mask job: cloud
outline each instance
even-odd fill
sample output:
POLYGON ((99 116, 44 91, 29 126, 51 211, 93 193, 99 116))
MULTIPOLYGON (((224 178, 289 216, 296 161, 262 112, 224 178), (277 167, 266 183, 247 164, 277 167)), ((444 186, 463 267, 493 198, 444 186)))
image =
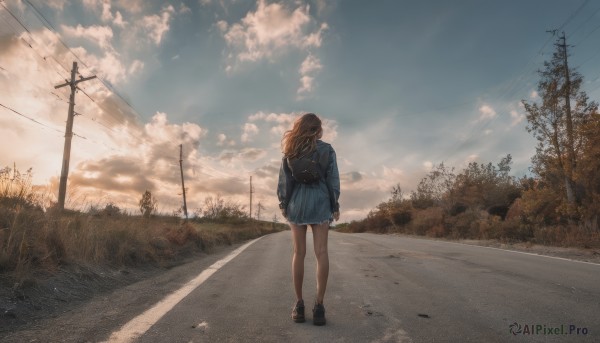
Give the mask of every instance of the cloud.
POLYGON ((182 2, 179 7, 178 13, 181 14, 185 14, 192 13, 192 10, 186 5, 182 2))
POLYGON ((307 42, 309 36, 308 25, 311 21, 308 5, 291 10, 282 4, 276 3, 267 4, 265 0, 258 0, 256 12, 248 12, 241 22, 231 25, 224 35, 227 44, 236 51, 236 58, 241 61, 257 61, 264 58, 270 58, 275 54, 286 50, 292 47, 303 47, 309 44, 313 45, 319 41, 313 37, 307 42))
POLYGON ((537 91, 536 90, 532 90, 530 94, 530 99, 534 100, 539 98, 539 95, 537 91))
POLYGON ((85 8, 91 10, 100 12, 100 19, 105 23, 111 22, 116 26, 120 28, 124 28, 127 23, 124 19, 120 11, 115 11, 113 15, 111 0, 83 0, 83 4, 85 8))
POLYGON ((95 9, 101 2, 101 0, 83 0, 84 7, 85 7, 89 9, 95 9))
POLYGON ((78 165, 75 172, 71 173, 69 182, 72 187, 78 187, 102 189, 104 191, 121 193, 142 192, 147 189, 150 190, 155 190, 155 183, 146 176, 152 175, 147 172, 145 164, 140 160, 131 156, 111 156, 95 161, 85 161, 78 165))
POLYGON ((276 180, 274 179, 278 178, 280 161, 277 161, 273 163, 268 165, 265 165, 261 167, 254 170, 253 175, 256 175, 256 177, 264 180, 265 179, 271 179, 276 180))
POLYGON ((228 27, 228 23, 222 19, 215 24, 218 29, 223 33, 225 33, 227 31, 228 27))
POLYGON ((140 71, 144 68, 144 64, 142 61, 135 59, 131 64, 128 70, 128 72, 130 75, 135 74, 140 71))
MULTIPOLYGON (((288 130, 292 127, 294 121, 302 114, 290 113, 272 113, 258 112, 248 117, 249 122, 265 122, 271 124, 270 131, 273 136, 281 137, 288 130)), ((338 126, 337 121, 320 116, 323 128, 323 141, 332 142, 337 138, 338 132, 337 134, 338 126)))
POLYGON ((510 112, 511 122, 510 126, 513 127, 517 125, 522 122, 525 117, 524 115, 515 110, 511 110, 510 112))
POLYGON ((143 10, 145 1, 143 0, 118 0, 119 6, 122 8, 126 9, 128 12, 133 13, 141 13, 143 10))
POLYGON ((245 123, 243 127, 243 133, 241 137, 241 141, 245 143, 245 142, 249 142, 253 139, 251 138, 256 135, 259 131, 258 127, 255 124, 251 123, 245 123))
POLYGON ((480 121, 482 120, 491 119, 495 117, 496 116, 496 112, 490 105, 486 104, 483 104, 479 109, 480 115, 479 119, 480 121))
POLYGON ((469 163, 477 161, 477 160, 479 157, 479 155, 477 154, 472 154, 468 156, 464 162, 465 165, 469 163))
POLYGON ((160 16, 156 14, 152 15, 144 16, 141 21, 141 25, 150 38, 156 45, 160 45, 161 42, 165 34, 169 31, 170 27, 169 23, 170 23, 172 16, 175 12, 174 6, 170 5, 163 9, 160 16))
POLYGON ((111 12, 111 6, 110 1, 108 1, 104 0, 102 4, 102 11, 101 20, 105 22, 112 21, 114 17, 111 12))
MULTIPOLYGON (((183 161, 189 208, 200 208, 205 197, 223 193, 232 201, 244 201, 247 197, 249 171, 256 169, 268 152, 258 147, 244 147, 234 152, 228 161, 220 161, 221 151, 211 154, 206 153, 204 146, 208 129, 195 123, 171 123, 166 113, 158 112, 148 121, 143 122, 124 101, 97 82, 84 82, 86 90, 96 101, 91 101, 81 94, 77 95, 76 111, 84 115, 76 117, 74 144, 71 157, 71 170, 69 180, 69 194, 79 194, 81 201, 69 196, 70 206, 81 209, 88 205, 102 203, 109 199, 122 208, 135 211, 142 193, 148 188, 157 198, 161 209, 169 211, 180 206, 181 199, 177 194, 181 191, 179 163, 179 144, 183 144, 183 161)), ((16 163, 19 169, 34 168, 34 183, 48 186, 56 194, 64 141, 64 122, 68 106, 64 100, 68 97, 68 89, 53 90, 61 100, 48 91, 57 81, 56 70, 37 55, 40 51, 53 56, 65 66, 71 56, 62 47, 54 34, 41 30, 32 32, 37 42, 43 42, 44 50, 34 45, 37 51, 25 46, 19 38, 0 38, 0 56, 4 70, 0 71, 0 93, 3 103, 31 116, 48 127, 34 123, 0 108, 0 135, 12 143, 0 145, 0 156, 16 163), (23 147, 16 152, 14 146, 23 147)), ((96 73, 110 82, 120 81, 120 75, 142 71, 143 63, 134 61, 126 65, 119 61, 119 55, 110 51, 101 56, 93 56, 85 48, 79 47, 73 50, 92 70, 88 70, 82 65, 81 73, 85 76, 96 73)), ((273 184, 266 185, 264 180, 255 180, 257 188, 272 195, 273 184)), ((263 204, 273 210, 277 208, 275 203, 269 205, 270 198, 264 198, 263 204)), ((270 172, 269 168, 259 168, 263 176, 270 172)), ((225 136, 225 146, 233 141, 225 136)), ((272 176, 270 182, 275 182, 272 176)))
POLYGON ((79 37, 84 38, 94 43, 97 43, 101 48, 106 49, 115 50, 112 48, 111 41, 113 37, 113 33, 112 29, 108 26, 103 26, 93 25, 88 27, 84 27, 79 24, 75 27, 65 25, 61 25, 62 31, 67 35, 75 37, 79 37))
POLYGON ((256 161, 266 156, 266 151, 262 149, 254 148, 245 148, 236 151, 234 150, 226 150, 221 153, 218 158, 222 162, 231 163, 235 160, 256 161))
POLYGON ((310 17, 308 5, 300 6, 293 10, 288 9, 285 5, 278 3, 267 4, 265 0, 258 0, 256 12, 248 12, 240 22, 230 25, 222 20, 217 23, 223 34, 228 45, 234 52, 236 58, 240 61, 255 61, 272 58, 275 54, 286 52, 293 48, 316 48, 321 46, 323 33, 329 26, 323 22, 316 31, 311 29, 311 23, 315 20, 310 17))
POLYGON ((311 73, 318 71, 322 69, 322 64, 321 66, 320 60, 310 53, 304 60, 301 65, 299 72, 302 75, 310 74, 311 73))
POLYGON ((121 62, 117 53, 113 51, 106 51, 103 56, 99 58, 95 55, 91 54, 83 47, 77 47, 72 49, 75 54, 90 67, 90 72, 96 74, 112 83, 119 83, 125 80, 127 74, 127 70, 123 63, 121 62))
POLYGON ((328 23, 319 24, 310 14, 308 5, 299 4, 294 8, 282 3, 269 3, 265 0, 257 0, 256 11, 250 11, 237 23, 230 24, 224 20, 220 20, 215 24, 223 36, 230 51, 227 55, 229 60, 225 69, 227 73, 231 73, 238 67, 239 63, 266 60, 273 62, 276 58, 294 50, 308 52, 307 57, 299 68, 300 78, 300 87, 296 93, 302 98, 312 91, 314 87, 315 74, 322 68, 319 60, 311 54, 311 50, 321 47, 324 33, 328 28, 328 23))
POLYGON ((337 121, 330 119, 325 119, 321 118, 323 119, 322 123, 323 129, 323 135, 322 139, 327 142, 331 142, 335 141, 338 135, 338 126, 337 121))
POLYGON ((226 142, 227 136, 225 134, 221 133, 218 136, 218 140, 217 145, 222 146, 226 142))
MULTIPOLYGON (((139 131, 132 131, 125 135, 122 141, 119 136, 111 138, 122 148, 120 154, 82 162, 78 164, 73 173, 72 183, 76 186, 93 189, 103 189, 133 195, 140 194, 146 189, 176 191, 180 178, 178 171, 179 148, 178 143, 183 144, 184 158, 187 171, 196 170, 204 176, 212 178, 218 177, 205 169, 208 162, 201 159, 197 146, 206 134, 207 130, 194 123, 170 124, 166 113, 157 112, 148 123, 139 126, 139 131)), ((190 179, 190 185, 195 185, 194 181, 190 179)))
POLYGON ((217 146, 233 146, 235 145, 235 141, 233 140, 227 140, 227 136, 225 134, 221 133, 217 136, 218 141, 217 142, 217 146))
POLYGON ((47 6, 61 11, 64 9, 64 6, 67 1, 68 0, 48 0, 44 2, 47 6))
POLYGON ((336 7, 338 0, 315 0, 316 10, 318 16, 323 16, 328 14, 336 7))
POLYGON ((115 14, 113 22, 114 25, 120 27, 120 28, 124 28, 127 24, 127 22, 123 20, 123 19, 122 15, 120 11, 117 11, 115 14))
POLYGON ((263 112, 257 112, 257 113, 249 116, 249 120, 252 121, 263 120, 267 122, 285 123, 287 124, 291 123, 295 120, 296 116, 297 115, 291 114, 284 114, 286 113, 279 114, 273 113, 267 114, 263 112))
POLYGON ((173 138, 190 142, 195 143, 208 132, 207 130, 202 128, 198 125, 193 123, 184 123, 180 125, 174 124, 169 124, 167 118, 167 114, 162 112, 158 112, 152 117, 151 122, 145 125, 145 134, 154 142, 172 142, 173 138))
POLYGON ((304 98, 304 94, 309 93, 313 90, 314 77, 309 76, 307 75, 303 75, 300 79, 300 86, 297 91, 298 97, 298 99, 302 99, 304 98))
POLYGON ((356 171, 350 171, 352 172, 341 173, 340 175, 340 181, 346 184, 353 183, 361 181, 363 177, 361 173, 356 171))

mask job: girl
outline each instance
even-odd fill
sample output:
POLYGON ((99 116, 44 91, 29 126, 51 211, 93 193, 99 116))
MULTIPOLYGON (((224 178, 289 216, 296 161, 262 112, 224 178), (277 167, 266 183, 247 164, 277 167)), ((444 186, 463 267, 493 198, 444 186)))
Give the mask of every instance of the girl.
POLYGON ((317 295, 313 310, 313 324, 318 325, 325 325, 325 312, 323 301, 327 283, 329 268, 329 263, 327 246, 329 225, 334 220, 339 220, 339 209, 338 200, 340 193, 340 181, 335 152, 331 145, 320 140, 323 133, 321 121, 314 113, 308 113, 298 118, 293 124, 293 128, 285 133, 282 140, 282 148, 284 156, 280 169, 277 193, 280 203, 280 208, 284 217, 288 220, 292 234, 294 249, 292 264, 292 275, 297 300, 292 313, 292 319, 296 322, 304 322, 304 304, 302 294, 302 287, 304 272, 304 261, 306 250, 306 238, 307 226, 310 225, 313 233, 314 250, 317 261, 317 295), (305 183, 294 179, 293 166, 290 162, 306 156, 311 156, 316 160, 319 173, 318 181, 310 183, 305 183))

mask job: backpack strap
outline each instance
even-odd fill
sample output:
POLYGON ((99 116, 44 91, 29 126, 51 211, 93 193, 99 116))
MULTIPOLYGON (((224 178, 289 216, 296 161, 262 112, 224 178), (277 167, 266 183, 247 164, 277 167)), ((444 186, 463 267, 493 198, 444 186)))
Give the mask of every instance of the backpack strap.
POLYGON ((279 205, 280 209, 287 211, 287 205, 289 204, 295 184, 295 181, 292 175, 291 170, 289 166, 289 159, 283 156, 282 163, 283 167, 285 175, 286 175, 285 180, 285 197, 284 202, 279 205))
POLYGON ((326 184, 328 189, 330 204, 332 212, 339 212, 339 204, 336 199, 331 182, 327 175, 329 160, 330 151, 328 149, 327 153, 320 155, 317 157, 321 168, 318 168, 321 173, 321 176, 326 184))

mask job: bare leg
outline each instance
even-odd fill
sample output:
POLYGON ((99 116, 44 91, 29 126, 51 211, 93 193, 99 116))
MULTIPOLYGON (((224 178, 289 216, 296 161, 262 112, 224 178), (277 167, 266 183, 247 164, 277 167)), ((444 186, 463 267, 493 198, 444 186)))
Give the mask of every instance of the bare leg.
POLYGON ((307 225, 298 225, 290 224, 291 230, 292 231, 293 245, 294 250, 292 262, 292 272, 294 287, 297 299, 297 301, 303 300, 302 294, 302 290, 304 271, 304 262, 306 251, 306 239, 307 225))
POLYGON ((327 284, 329 269, 328 246, 328 239, 329 223, 328 222, 318 225, 312 225, 313 238, 314 244, 314 250, 317 261, 317 269, 316 273, 317 281, 317 303, 322 305, 327 284))

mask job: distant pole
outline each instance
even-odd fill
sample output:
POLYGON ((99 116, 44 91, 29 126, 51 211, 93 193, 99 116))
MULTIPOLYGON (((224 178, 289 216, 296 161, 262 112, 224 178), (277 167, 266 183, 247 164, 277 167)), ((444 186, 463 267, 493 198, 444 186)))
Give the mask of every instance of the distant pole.
POLYGON ((66 189, 69 170, 70 155, 73 132, 72 133, 74 118, 75 93, 77 89, 77 84, 91 79, 96 78, 96 76, 86 77, 87 78, 80 77, 80 79, 76 81, 76 77, 78 69, 77 63, 74 60, 71 73, 71 80, 59 85, 53 87, 56 89, 66 86, 70 86, 71 90, 69 102, 68 118, 66 123, 65 140, 64 146, 62 167, 59 187, 58 204, 60 210, 64 209, 66 194, 66 189))
POLYGON ((250 176, 250 202, 249 213, 249 217, 252 218, 252 194, 254 193, 252 185, 252 176, 250 176))
POLYGON ((182 165, 183 159, 182 148, 182 144, 180 144, 180 161, 179 159, 180 164, 181 180, 182 184, 183 198, 183 210, 187 221, 188 217, 187 206, 186 199, 186 195, 184 183, 183 169, 182 165))
POLYGON ((257 220, 261 221, 260 220, 261 209, 262 210, 266 209, 265 208, 262 204, 260 200, 257 205, 257 215, 256 213, 257 220))

